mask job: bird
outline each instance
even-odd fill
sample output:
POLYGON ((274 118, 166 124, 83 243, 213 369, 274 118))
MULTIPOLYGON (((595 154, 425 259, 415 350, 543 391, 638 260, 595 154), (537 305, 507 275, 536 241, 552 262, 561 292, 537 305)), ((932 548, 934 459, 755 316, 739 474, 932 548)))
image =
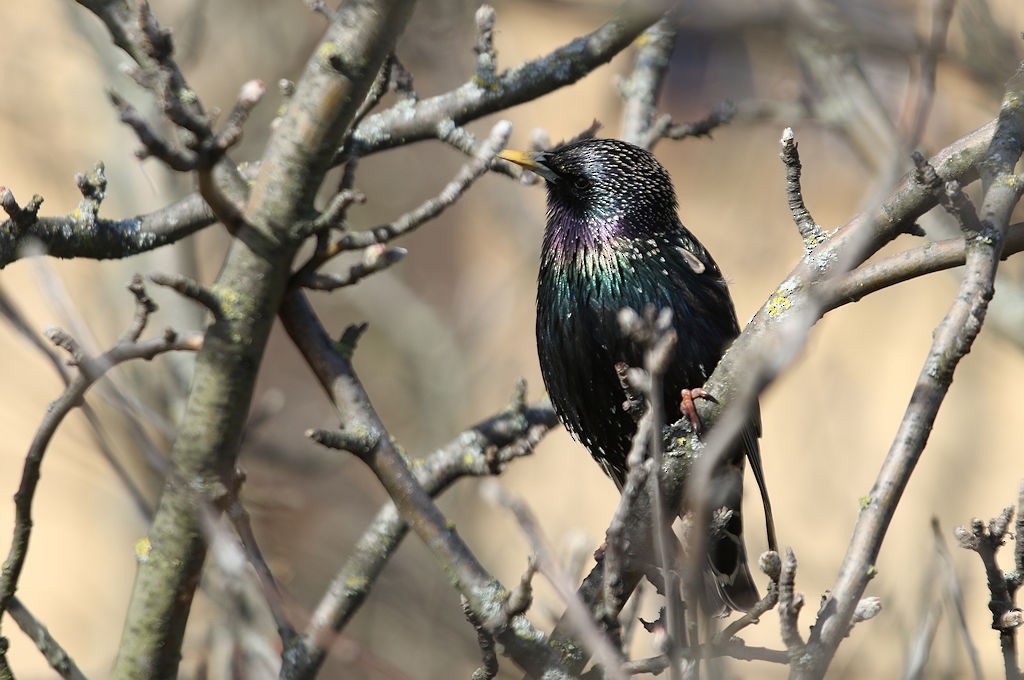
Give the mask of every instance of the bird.
MULTIPOLYGON (((637 423, 624 406, 625 394, 616 365, 643 366, 643 349, 621 332, 618 317, 620 309, 670 309, 677 340, 663 380, 664 423, 679 420, 680 394, 705 396, 702 387, 740 329, 726 281, 710 253, 680 221, 675 190, 668 172, 650 151, 618 139, 584 137, 539 152, 502 151, 497 156, 532 171, 546 182, 547 216, 541 251, 536 306, 536 341, 542 377, 554 409, 567 431, 584 445, 621 492, 627 476, 627 460, 637 423)), ((760 416, 755 411, 744 430, 741 441, 713 477, 713 488, 708 490, 712 509, 726 508, 732 512, 724 530, 708 539, 704 589, 718 611, 748 611, 760 599, 746 559, 741 508, 744 461, 748 460, 762 493, 770 548, 774 549, 774 530, 759 452, 760 416)))

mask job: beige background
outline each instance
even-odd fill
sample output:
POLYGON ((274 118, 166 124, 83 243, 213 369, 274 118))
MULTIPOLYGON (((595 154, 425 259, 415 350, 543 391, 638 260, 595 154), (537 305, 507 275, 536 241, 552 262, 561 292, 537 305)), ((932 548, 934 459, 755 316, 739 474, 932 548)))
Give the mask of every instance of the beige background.
MULTIPOLYGON (((400 265, 351 289, 313 299, 332 329, 370 321, 355 362, 385 420, 408 451, 420 456, 505 404, 519 375, 528 378, 533 396, 542 393, 533 340, 534 279, 544 213, 542 190, 488 176, 458 206, 401 243, 410 253, 400 265)), ((799 558, 798 588, 807 597, 804 632, 836 571, 854 522, 901 417, 931 338, 958 287, 955 275, 941 274, 898 287, 832 313, 815 328, 803 357, 763 398, 765 463, 781 539, 799 558)), ((189 189, 189 182, 130 155, 137 144, 109 107, 103 90, 112 87, 152 113, 149 99, 116 69, 125 60, 107 45, 99 23, 71 2, 0 3, 0 180, 23 204, 34 192, 45 196, 44 214, 65 214, 78 203, 73 176, 103 159, 110 182, 104 215, 123 216, 151 209, 189 189)), ((987 518, 1014 501, 1022 477, 1019 394, 1024 375, 1020 341, 987 327, 961 367, 886 541, 869 593, 883 597, 884 611, 845 642, 830 678, 895 677, 936 590, 930 518, 937 517, 949 542, 953 527, 975 516, 987 518)), ((811 120, 785 118, 733 124, 708 139, 661 143, 656 152, 675 178, 683 220, 707 244, 730 279, 740 318, 749 318, 798 259, 802 248, 786 208, 778 139, 785 124, 795 127, 804 161, 804 195, 816 219, 829 229, 847 221, 879 189, 871 172, 838 136, 811 120)), ((245 493, 266 553, 294 598, 291 609, 300 622, 384 496, 360 463, 306 444, 304 429, 334 424, 331 410, 285 337, 273 337, 255 400, 270 417, 248 435, 241 461, 251 475, 245 493)), ((94 445, 82 416, 75 415, 62 427, 48 453, 35 506, 36 530, 19 594, 91 677, 103 677, 112 662, 134 570, 132 546, 146 527, 94 445)), ((478 661, 474 642, 454 595, 420 543, 410 538, 333 653, 325 678, 466 678, 478 661)), ((257 76, 273 86, 248 127, 237 160, 256 158, 279 101, 273 83, 297 73, 320 30, 321 20, 289 2, 154 2, 159 19, 174 28, 186 75, 208 106, 228 107, 241 83, 257 76)), ((118 338, 132 309, 123 285, 132 273, 176 270, 196 255, 198 279, 211 281, 227 239, 216 226, 179 247, 120 262, 21 261, 3 271, 0 282, 38 328, 71 323, 55 303, 61 288, 103 348, 118 338)), ((700 117, 722 98, 793 102, 801 91, 799 71, 771 26, 695 36, 678 51, 663 106, 681 121, 700 117)), ((598 546, 617 496, 581 447, 559 430, 502 478, 504 486, 530 503, 558 552, 598 546)), ((41 355, 6 325, 0 325, 0 497, 13 495, 31 436, 61 384, 41 355)), ((429 142, 363 161, 357 183, 370 200, 352 216, 359 228, 388 220, 436 192, 463 161, 453 150, 429 142)), ((472 4, 438 1, 422 4, 399 54, 413 71, 422 96, 459 85, 473 70, 472 4)), ((502 114, 514 122, 513 146, 526 146, 533 127, 544 127, 554 139, 572 136, 597 117, 609 136, 619 130, 620 102, 614 84, 630 63, 622 57, 572 88, 502 114)), ((602 22, 610 9, 579 4, 499 3, 496 39, 502 68, 544 53, 602 22)), ((510 516, 480 499, 477 481, 466 481, 440 501, 487 566, 508 585, 517 582, 529 550, 510 516)), ((990 86, 973 82, 965 68, 944 64, 923 148, 934 150, 992 118, 999 107, 990 86)), ((989 627, 983 572, 976 556, 951 548, 965 594, 971 631, 988 677, 1001 676, 997 639, 989 627)), ((184 390, 173 376, 188 372, 186 358, 133 367, 116 375, 118 385, 173 420, 184 390)), ((969 670, 945 606, 927 677, 961 677, 969 670)), ((869 59, 869 74, 893 113, 905 104, 908 73, 894 54, 869 59)), ((153 490, 124 418, 95 391, 91 397, 117 442, 117 455, 153 490)), ((181 673, 187 676, 224 610, 201 595, 181 673)), ((26 637, 5 619, 14 670, 20 678, 52 677, 26 637)), ((151 330, 198 328, 197 312, 162 290, 151 291, 163 307, 151 330)), ((880 22, 907 32, 928 25, 924 8, 879 3, 880 22)), ((992 5, 1009 36, 1024 28, 1024 7, 1007 0, 992 5)), ((561 610, 550 590, 540 583, 533 619, 544 626, 561 610)), ((781 648, 774 615, 744 637, 749 643, 781 648)), ((753 555, 765 548, 753 502, 748 540, 753 555)), ((14 505, 0 501, 0 536, 8 536, 14 505)), ((763 665, 736 664, 736 677, 768 677, 763 665)), ((949 39, 954 53, 965 48, 956 24, 949 39)), ((1004 77, 1010 75, 1018 57, 1006 53, 1004 77)), ((656 617, 653 600, 641 615, 656 617)), ((635 653, 651 653, 646 639, 635 653)), ((686 21, 702 23, 697 9, 686 21)))

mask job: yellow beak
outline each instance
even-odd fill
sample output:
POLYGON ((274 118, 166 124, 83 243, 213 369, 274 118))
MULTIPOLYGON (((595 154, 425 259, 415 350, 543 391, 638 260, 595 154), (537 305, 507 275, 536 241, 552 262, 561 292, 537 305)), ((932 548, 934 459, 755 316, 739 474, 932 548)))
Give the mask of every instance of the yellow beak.
POLYGON ((559 179, 558 175, 546 165, 543 162, 543 152, 529 152, 510 150, 503 150, 497 154, 498 157, 518 165, 536 174, 549 181, 554 182, 559 179))

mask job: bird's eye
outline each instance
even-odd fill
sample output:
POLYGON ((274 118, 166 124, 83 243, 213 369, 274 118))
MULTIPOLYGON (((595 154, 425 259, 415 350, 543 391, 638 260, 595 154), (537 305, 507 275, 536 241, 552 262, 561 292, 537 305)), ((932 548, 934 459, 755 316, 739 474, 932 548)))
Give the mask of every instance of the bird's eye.
POLYGON ((590 181, 584 176, 578 176, 573 179, 573 188, 578 192, 583 192, 587 191, 590 187, 590 181))

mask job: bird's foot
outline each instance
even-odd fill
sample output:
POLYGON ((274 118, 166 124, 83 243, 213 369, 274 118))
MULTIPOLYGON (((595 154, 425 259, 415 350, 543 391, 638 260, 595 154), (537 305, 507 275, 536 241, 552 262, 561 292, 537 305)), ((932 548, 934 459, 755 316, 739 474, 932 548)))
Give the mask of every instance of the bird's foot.
POLYGON ((707 391, 702 388, 696 388, 692 389, 683 389, 680 394, 681 398, 680 407, 681 414, 689 419, 695 433, 699 434, 702 429, 701 422, 695 406, 695 400, 701 398, 714 400, 713 398, 707 391))

